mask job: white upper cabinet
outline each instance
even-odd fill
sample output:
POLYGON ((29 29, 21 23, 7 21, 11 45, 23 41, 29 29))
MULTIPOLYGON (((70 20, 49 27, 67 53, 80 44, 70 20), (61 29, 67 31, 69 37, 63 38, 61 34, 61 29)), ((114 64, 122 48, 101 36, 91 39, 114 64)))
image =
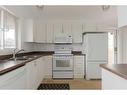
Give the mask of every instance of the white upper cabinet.
POLYGON ((83 32, 96 32, 97 30, 97 26, 93 25, 89 25, 83 24, 83 32))
POLYGON ((58 23, 54 24, 54 36, 60 33, 67 33, 68 35, 72 35, 72 31, 71 24, 67 23, 58 23))
POLYGON ((30 42, 45 43, 46 41, 46 24, 44 24, 40 21, 39 20, 35 20, 29 19, 30 20, 25 20, 24 25, 24 30, 23 34, 24 32, 23 37, 25 42, 30 42))
POLYGON ((54 37, 53 28, 53 24, 48 24, 50 23, 46 24, 46 43, 53 43, 53 35, 54 37))
POLYGON ((82 28, 82 24, 72 24, 72 31, 73 43, 82 43, 82 35, 83 31, 82 28))
POLYGON ((36 34, 35 35, 35 42, 42 43, 46 43, 46 24, 42 23, 42 21, 34 21, 34 27, 35 29, 34 30, 36 34))
POLYGON ((52 26, 54 26, 54 39, 55 37, 55 36, 63 32, 62 28, 62 24, 60 23, 56 23, 52 26))
POLYGON ((83 24, 83 33, 86 32, 108 32, 113 30, 115 28, 107 26, 95 25, 89 25, 83 24))
POLYGON ((55 38, 62 35, 67 34, 68 36, 72 36, 73 42, 74 43, 82 43, 82 37, 83 29, 82 24, 77 24, 77 23, 75 24, 62 22, 60 23, 47 23, 40 20, 41 21, 37 20, 32 20, 32 19, 30 20, 26 20, 24 24, 24 28, 25 30, 23 31, 26 31, 22 33, 24 33, 23 36, 25 38, 23 38, 25 42, 29 42, 44 43, 54 43, 55 38))
POLYGON ((63 23, 62 27, 63 25, 63 32, 69 34, 67 35, 72 36, 72 27, 70 23, 63 23))
POLYGON ((24 34, 21 35, 23 36, 23 40, 26 42, 34 42, 34 37, 35 33, 34 28, 33 24, 34 26, 34 21, 31 19, 26 19, 28 20, 24 20, 20 22, 20 28, 24 29, 20 32, 24 34), (22 22, 22 23, 21 24, 21 22, 22 22))
POLYGON ((56 38, 62 35, 63 31, 62 24, 60 23, 57 23, 53 24, 53 29, 54 33, 53 40, 54 44, 56 42, 56 38))
POLYGON ((118 6, 117 12, 118 10, 117 14, 118 12, 118 27, 126 26, 127 24, 127 14, 126 9, 127 11, 127 6, 118 6))

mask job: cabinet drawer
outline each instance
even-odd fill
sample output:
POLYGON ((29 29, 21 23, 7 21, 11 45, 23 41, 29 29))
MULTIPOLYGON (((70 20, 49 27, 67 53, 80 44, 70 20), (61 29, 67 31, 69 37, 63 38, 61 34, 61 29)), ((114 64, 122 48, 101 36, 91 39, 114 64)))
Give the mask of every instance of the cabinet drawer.
POLYGON ((73 72, 64 72, 60 71, 62 72, 57 71, 55 72, 54 70, 53 74, 53 78, 73 78, 73 72))

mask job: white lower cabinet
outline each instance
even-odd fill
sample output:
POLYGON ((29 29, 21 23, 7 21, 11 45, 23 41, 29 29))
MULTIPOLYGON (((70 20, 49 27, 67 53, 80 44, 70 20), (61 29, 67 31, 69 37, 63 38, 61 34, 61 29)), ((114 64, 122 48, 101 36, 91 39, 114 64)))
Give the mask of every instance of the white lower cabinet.
POLYGON ((43 57, 42 57, 38 59, 37 59, 26 64, 27 70, 27 89, 37 89, 42 80, 43 80, 44 76, 44 72, 43 59, 42 61, 43 57))
POLYGON ((35 61, 32 61, 26 64, 27 70, 27 89, 33 89, 37 88, 36 81, 36 76, 37 78, 36 73, 37 73, 36 69, 36 65, 35 61))
POLYGON ((127 88, 127 80, 113 73, 112 72, 102 68, 102 90, 126 90, 127 88))
POLYGON ((45 62, 44 60, 45 64, 44 62, 45 72, 45 78, 52 78, 52 56, 45 56, 45 62))
POLYGON ((38 67, 38 71, 37 72, 39 84, 40 84, 40 82, 44 79, 45 75, 45 65, 44 67, 45 61, 45 57, 40 57, 42 58, 37 59, 38 67))
POLYGON ((83 68, 85 68, 84 63, 84 56, 82 55, 75 55, 74 58, 74 78, 84 78, 84 73, 85 69, 83 68))
MULTIPOLYGON (((30 62, 26 63, 26 65, 19 68, 3 75, 1 75, 0 80, 0 89, 37 89, 42 80, 46 77, 47 78, 52 78, 52 54, 50 57, 50 55, 48 56, 44 56, 30 62)), ((75 57, 74 55, 74 78, 84 78, 84 56, 80 55, 76 55, 75 57)))
POLYGON ((42 80, 46 77, 51 78, 52 76, 52 56, 44 56, 42 57, 37 59, 26 64, 27 70, 27 89, 37 89, 42 80))
POLYGON ((0 89, 14 90, 17 89, 21 90, 22 89, 26 89, 27 88, 26 83, 27 82, 26 79, 26 67, 24 66, 22 67, 21 67, 17 69, 5 74, 0 76, 0 89))
MULTIPOLYGON (((46 67, 46 70, 45 67, 45 63, 48 63, 46 64, 52 64, 49 62, 52 62, 52 56, 50 56, 44 57, 46 56, 39 58, 30 62, 26 63, 26 65, 19 68, 8 73, 4 74, 0 76, 0 89, 37 89, 39 85, 45 76, 45 70, 48 71, 48 75, 51 75, 51 67, 46 67), (46 58, 46 62, 45 62, 45 58, 46 58)), ((50 65, 46 65, 48 66, 50 65)))

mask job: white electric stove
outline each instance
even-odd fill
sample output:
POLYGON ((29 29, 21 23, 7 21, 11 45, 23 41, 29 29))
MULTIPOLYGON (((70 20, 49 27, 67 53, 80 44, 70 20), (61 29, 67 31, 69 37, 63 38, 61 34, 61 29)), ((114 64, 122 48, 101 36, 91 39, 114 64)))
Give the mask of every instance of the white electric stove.
POLYGON ((69 46, 59 45, 55 47, 55 54, 53 56, 53 78, 73 78, 73 54, 71 54, 72 48, 71 46, 69 46))

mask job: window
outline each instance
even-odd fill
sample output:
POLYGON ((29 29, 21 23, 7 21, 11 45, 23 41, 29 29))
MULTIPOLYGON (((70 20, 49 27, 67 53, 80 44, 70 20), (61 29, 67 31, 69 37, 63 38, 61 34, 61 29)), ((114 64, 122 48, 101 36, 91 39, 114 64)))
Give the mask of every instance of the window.
POLYGON ((1 23, 2 15, 1 16, 2 11, 0 9, 0 48, 2 48, 3 36, 2 27, 1 23))
POLYGON ((16 28, 16 18, 8 12, 3 10, 1 10, 0 13, 0 47, 1 49, 5 49, 8 48, 6 49, 12 48, 16 48, 16 38, 15 34, 16 28))
POLYGON ((14 17, 7 13, 4 15, 6 15, 5 18, 5 23, 4 36, 4 47, 7 48, 15 48, 15 21, 14 17))

